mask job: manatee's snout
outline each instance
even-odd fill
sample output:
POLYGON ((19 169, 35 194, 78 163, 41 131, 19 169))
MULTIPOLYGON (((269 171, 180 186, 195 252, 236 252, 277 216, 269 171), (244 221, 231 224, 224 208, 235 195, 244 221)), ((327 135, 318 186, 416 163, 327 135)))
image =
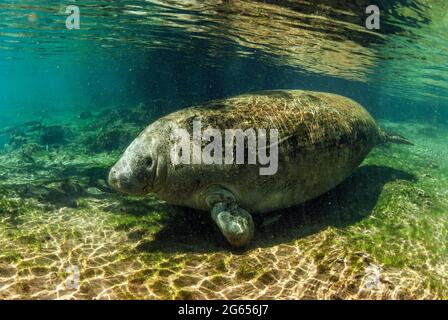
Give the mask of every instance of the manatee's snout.
POLYGON ((132 176, 130 176, 116 168, 117 165, 110 170, 108 179, 109 185, 117 191, 133 195, 143 195, 147 193, 148 187, 146 183, 142 183, 142 181, 134 180, 132 176))
POLYGON ((110 171, 108 177, 108 181, 109 185, 115 189, 118 189, 119 187, 118 182, 119 180, 117 174, 117 170, 113 167, 110 171))
POLYGON ((122 157, 110 170, 108 179, 109 185, 117 191, 133 195, 143 195, 149 192, 154 179, 155 169, 155 162, 149 152, 143 152, 138 143, 133 143, 125 152, 122 157))
POLYGON ((118 191, 121 191, 123 183, 122 182, 123 178, 122 180, 118 175, 118 170, 113 167, 109 172, 109 177, 108 182, 109 180, 109 185, 113 188, 118 191))

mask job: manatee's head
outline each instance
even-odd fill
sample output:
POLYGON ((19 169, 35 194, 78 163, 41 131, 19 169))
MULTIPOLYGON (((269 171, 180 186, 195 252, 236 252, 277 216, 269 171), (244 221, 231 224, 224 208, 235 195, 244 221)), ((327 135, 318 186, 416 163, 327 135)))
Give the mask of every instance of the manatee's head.
POLYGON ((157 153, 158 145, 158 140, 150 126, 137 137, 128 147, 118 162, 114 165, 110 171, 108 181, 111 186, 118 191, 133 195, 144 195, 153 191, 157 177, 157 173, 159 157, 157 153))

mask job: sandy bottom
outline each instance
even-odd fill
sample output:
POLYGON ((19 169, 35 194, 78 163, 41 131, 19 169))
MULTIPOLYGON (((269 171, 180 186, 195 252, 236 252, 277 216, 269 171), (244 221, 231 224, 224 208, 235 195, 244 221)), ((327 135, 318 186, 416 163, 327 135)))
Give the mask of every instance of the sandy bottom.
POLYGON ((170 206, 152 197, 134 198, 110 192, 103 179, 108 168, 117 157, 116 153, 104 153, 91 158, 70 147, 38 153, 28 165, 18 151, 0 154, 0 299, 19 299, 308 299, 448 299, 448 162, 448 128, 410 123, 382 123, 385 126, 403 134, 415 143, 415 147, 401 146, 376 147, 354 175, 335 189, 315 200, 297 207, 256 218, 257 234, 250 248, 243 251, 235 251, 229 248, 210 220, 208 214, 170 206))

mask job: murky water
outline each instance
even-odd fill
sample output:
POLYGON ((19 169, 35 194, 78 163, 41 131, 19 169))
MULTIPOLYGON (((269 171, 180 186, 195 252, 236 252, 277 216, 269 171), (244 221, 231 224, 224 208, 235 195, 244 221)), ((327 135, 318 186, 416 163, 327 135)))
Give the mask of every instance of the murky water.
POLYGON ((154 299, 231 298, 297 299, 301 298, 444 299, 448 298, 448 168, 447 164, 448 102, 448 3, 443 0, 418 0, 376 1, 380 11, 379 29, 366 29, 368 1, 299 0, 265 1, 222 0, 198 1, 2 1, 0 8, 0 298, 154 299), (139 198, 115 192, 107 183, 108 171, 140 131, 164 115, 186 107, 241 94, 277 89, 297 89, 336 93, 360 102, 383 128, 407 137, 415 146, 389 145, 376 146, 353 174, 326 194, 294 207, 252 216, 257 230, 248 248, 235 250, 227 244, 207 212, 174 206, 151 194, 139 198), (66 20, 73 11, 65 11, 70 4, 79 6, 80 29, 67 29, 66 20))

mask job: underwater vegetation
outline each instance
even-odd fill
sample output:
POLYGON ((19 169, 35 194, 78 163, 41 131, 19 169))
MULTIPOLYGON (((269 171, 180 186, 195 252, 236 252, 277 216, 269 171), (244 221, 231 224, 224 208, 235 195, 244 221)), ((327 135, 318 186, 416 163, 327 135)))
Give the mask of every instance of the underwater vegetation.
MULTIPOLYGON (((99 123, 100 131, 95 131, 85 137, 84 142, 87 147, 90 151, 97 152, 110 151, 124 148, 129 144, 147 123, 146 121, 154 116, 154 111, 147 107, 143 103, 134 108, 125 108, 102 111, 98 116, 99 122, 92 125, 89 129, 94 129, 99 123)), ((83 119, 81 112, 80 119, 83 119)))
POLYGON ((207 213, 167 205, 151 195, 139 198, 116 193, 105 182, 108 170, 135 135, 156 117, 149 105, 94 113, 86 117, 75 116, 64 124, 42 123, 44 129, 25 134, 26 141, 19 145, 9 145, 0 155, 0 280, 0 298, 72 298, 83 299, 102 298, 139 299, 254 298, 278 299, 311 298, 403 298, 448 298, 448 254, 445 243, 448 236, 448 167, 445 160, 448 152, 444 139, 448 133, 448 128, 441 125, 380 121, 383 127, 402 133, 415 143, 415 147, 385 146, 375 148, 354 174, 335 189, 314 200, 293 208, 254 217, 258 232, 247 250, 233 250, 225 243, 207 213), (80 273, 80 288, 73 290, 65 286, 69 266, 78 266, 80 273), (93 140, 94 136, 112 139, 103 143, 93 140))
POLYGON ((448 67, 447 62, 448 2, 444 0, 415 0, 377 1, 381 11, 381 29, 366 30, 366 7, 372 4, 370 0, 231 0, 109 1, 73 1, 81 7, 81 30, 66 30, 66 3, 59 1, 3 1, 0 5, 0 84, 0 299, 419 299, 448 299, 448 128, 448 67), (139 198, 115 192, 106 182, 109 171, 132 140, 151 122, 182 107, 236 94, 275 89, 309 89, 342 94, 367 106, 382 128, 402 134, 416 145, 412 147, 393 145, 375 147, 357 170, 333 190, 298 206, 253 217, 256 228, 254 239, 246 249, 233 249, 227 244, 208 213, 169 205, 151 194, 139 198), (74 270, 79 270, 79 286, 69 287, 74 270))

